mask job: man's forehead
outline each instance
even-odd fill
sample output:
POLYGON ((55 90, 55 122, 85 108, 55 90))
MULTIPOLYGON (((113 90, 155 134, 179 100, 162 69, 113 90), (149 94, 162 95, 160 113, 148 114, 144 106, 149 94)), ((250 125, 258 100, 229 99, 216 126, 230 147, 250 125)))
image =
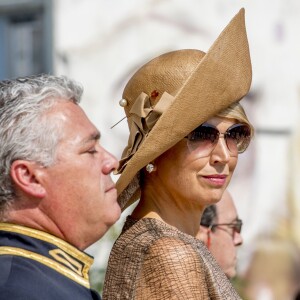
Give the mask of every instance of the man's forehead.
MULTIPOLYGON (((226 202, 222 203, 216 205, 217 213, 217 217, 219 222, 222 221, 227 221, 231 222, 237 219, 238 218, 237 211, 233 203, 233 202, 224 203, 226 202)), ((222 199, 221 201, 223 201, 222 199)))
POLYGON ((99 140, 101 136, 101 133, 91 121, 80 106, 75 103, 61 100, 57 102, 48 112, 47 114, 51 119, 51 121, 57 123, 60 127, 62 132, 62 137, 65 142, 70 142, 71 144, 84 145, 93 141, 99 140))

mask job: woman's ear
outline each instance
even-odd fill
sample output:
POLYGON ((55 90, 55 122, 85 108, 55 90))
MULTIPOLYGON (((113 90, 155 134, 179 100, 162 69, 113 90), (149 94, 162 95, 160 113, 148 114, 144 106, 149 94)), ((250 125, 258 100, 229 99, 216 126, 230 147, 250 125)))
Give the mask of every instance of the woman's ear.
POLYGON ((45 190, 43 186, 39 180, 39 175, 41 166, 34 162, 23 160, 17 160, 12 163, 11 169, 11 173, 10 173, 15 185, 23 192, 37 198, 43 198, 45 195, 45 190))

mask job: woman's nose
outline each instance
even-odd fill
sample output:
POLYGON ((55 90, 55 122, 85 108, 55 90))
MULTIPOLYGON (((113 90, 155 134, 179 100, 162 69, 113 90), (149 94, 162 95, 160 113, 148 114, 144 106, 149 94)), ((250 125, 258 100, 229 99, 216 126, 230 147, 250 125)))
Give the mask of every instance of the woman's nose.
POLYGON ((224 164, 229 162, 230 157, 230 153, 225 140, 223 136, 220 136, 214 148, 211 153, 211 158, 213 162, 214 163, 215 163, 219 162, 224 164))

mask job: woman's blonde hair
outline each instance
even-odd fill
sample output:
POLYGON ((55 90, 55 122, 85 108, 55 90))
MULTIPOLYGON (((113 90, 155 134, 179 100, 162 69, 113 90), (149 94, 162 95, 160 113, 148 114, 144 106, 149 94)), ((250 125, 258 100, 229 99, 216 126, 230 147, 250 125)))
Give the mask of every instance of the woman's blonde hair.
POLYGON ((224 110, 217 114, 216 116, 219 117, 234 119, 242 123, 244 123, 250 126, 251 130, 251 137, 253 137, 254 133, 254 128, 250 122, 246 114, 244 109, 240 103, 238 102, 231 105, 224 110))

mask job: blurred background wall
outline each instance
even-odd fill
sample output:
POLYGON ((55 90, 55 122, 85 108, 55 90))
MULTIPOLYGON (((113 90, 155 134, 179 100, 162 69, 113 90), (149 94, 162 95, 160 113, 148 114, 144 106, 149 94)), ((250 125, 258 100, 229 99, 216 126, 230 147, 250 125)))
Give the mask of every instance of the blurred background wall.
MULTIPOLYGON (((243 232, 244 244, 239 250, 238 275, 235 284, 245 299, 269 300, 274 299, 293 299, 294 291, 299 288, 300 276, 300 236, 298 232, 300 211, 300 176, 298 171, 300 166, 299 104, 300 88, 300 0, 292 0, 126 0, 0 0, 0 79, 33 74, 42 72, 67 75, 82 83, 85 89, 82 105, 89 116, 102 132, 102 144, 119 158, 127 141, 127 125, 125 120, 112 129, 110 127, 125 116, 118 104, 124 85, 129 77, 139 66, 153 57, 164 52, 185 48, 196 48, 206 51, 221 31, 242 6, 246 8, 246 22, 253 67, 253 81, 250 93, 242 102, 256 129, 255 138, 248 151, 240 156, 239 163, 229 189, 233 195, 240 215, 244 222, 243 232)), ((103 239, 87 250, 96 258, 91 278, 95 286, 100 289, 110 249, 118 234, 129 209, 103 239)))

